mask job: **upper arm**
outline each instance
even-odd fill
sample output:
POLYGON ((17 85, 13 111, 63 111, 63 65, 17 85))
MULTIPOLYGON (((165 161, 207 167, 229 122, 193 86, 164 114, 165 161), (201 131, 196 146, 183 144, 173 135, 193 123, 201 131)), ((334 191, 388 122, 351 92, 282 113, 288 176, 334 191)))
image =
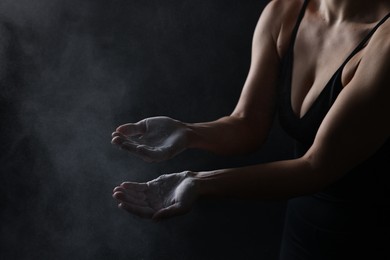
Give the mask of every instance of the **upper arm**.
POLYGON ((275 101, 276 87, 280 63, 276 47, 277 34, 280 26, 280 18, 281 14, 278 12, 280 1, 271 1, 263 10, 255 29, 253 36, 250 68, 239 100, 234 111, 233 110, 232 116, 243 118, 249 121, 253 127, 261 123, 263 127, 271 124, 275 107, 275 101))
POLYGON ((341 92, 330 110, 320 126, 313 144, 304 157, 308 159, 315 171, 318 172, 323 179, 323 183, 328 183, 340 177, 354 167, 366 160, 378 150, 386 141, 389 137, 390 129, 390 75, 389 71, 390 65, 390 44, 388 40, 390 37, 390 30, 386 27, 387 33, 382 31, 380 37, 373 38, 370 42, 353 79, 341 92))

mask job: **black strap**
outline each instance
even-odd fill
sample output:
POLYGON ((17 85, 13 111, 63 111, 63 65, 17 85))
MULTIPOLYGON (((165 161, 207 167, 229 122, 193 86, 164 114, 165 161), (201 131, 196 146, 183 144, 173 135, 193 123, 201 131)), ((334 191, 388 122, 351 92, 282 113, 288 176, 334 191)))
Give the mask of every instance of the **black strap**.
POLYGON ((305 0, 304 4, 303 4, 298 17, 294 28, 292 34, 292 38, 290 40, 291 45, 290 47, 294 46, 295 41, 298 30, 301 22, 304 16, 306 8, 308 4, 309 0, 305 0))
POLYGON ((379 21, 363 39, 357 46, 350 54, 343 63, 340 68, 344 67, 347 62, 357 53, 362 49, 364 48, 364 47, 372 36, 381 25, 390 17, 390 13, 389 13, 379 21))

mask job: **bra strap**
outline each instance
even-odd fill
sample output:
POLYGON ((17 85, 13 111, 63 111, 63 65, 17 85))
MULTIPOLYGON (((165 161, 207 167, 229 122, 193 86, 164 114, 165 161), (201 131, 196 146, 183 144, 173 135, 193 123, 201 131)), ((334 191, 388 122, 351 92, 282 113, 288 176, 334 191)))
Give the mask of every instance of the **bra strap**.
POLYGON ((358 45, 351 53, 346 59, 342 65, 341 68, 358 52, 362 49, 363 49, 366 44, 379 27, 390 17, 390 13, 389 13, 379 21, 371 30, 363 39, 358 45))
POLYGON ((298 17, 292 33, 292 38, 290 39, 291 47, 294 45, 297 33, 301 22, 304 16, 306 8, 308 4, 309 0, 305 0, 304 4, 303 4, 298 17))

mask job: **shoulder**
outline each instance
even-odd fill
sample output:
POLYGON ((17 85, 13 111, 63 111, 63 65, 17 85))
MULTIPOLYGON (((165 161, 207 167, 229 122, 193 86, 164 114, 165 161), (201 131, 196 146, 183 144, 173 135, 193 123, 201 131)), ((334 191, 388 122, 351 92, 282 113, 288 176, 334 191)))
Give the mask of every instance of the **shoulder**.
POLYGON ((372 38, 369 43, 367 47, 370 47, 368 48, 383 46, 381 47, 388 48, 390 45, 390 17, 388 17, 379 27, 375 33, 373 34, 372 38))
POLYGON ((278 52, 281 57, 286 49, 290 40, 294 26, 295 26, 299 13, 303 6, 305 0, 271 0, 264 9, 260 18, 260 22, 267 28, 271 31, 273 39, 277 45, 278 52))
MULTIPOLYGON (((389 55, 390 47, 390 16, 377 30, 372 37, 372 38, 367 47, 368 47, 369 50, 373 50, 375 49, 378 53, 385 52, 389 55)), ((386 57, 389 58, 389 56, 386 57)))
POLYGON ((303 0, 270 0, 267 5, 267 8, 277 11, 282 12, 284 11, 287 12, 292 9, 296 9, 296 8, 300 9, 303 5, 305 1, 303 0))
POLYGON ((270 0, 266 6, 263 11, 263 15, 267 16, 271 19, 276 23, 278 24, 282 24, 289 21, 290 19, 294 19, 297 15, 301 9, 304 3, 304 0, 270 0))
POLYGON ((389 95, 390 77, 389 69, 390 67, 390 18, 388 18, 376 31, 367 45, 366 50, 362 58, 358 69, 356 73, 357 79, 363 83, 367 83, 365 85, 370 87, 371 90, 378 89, 385 90, 389 95))

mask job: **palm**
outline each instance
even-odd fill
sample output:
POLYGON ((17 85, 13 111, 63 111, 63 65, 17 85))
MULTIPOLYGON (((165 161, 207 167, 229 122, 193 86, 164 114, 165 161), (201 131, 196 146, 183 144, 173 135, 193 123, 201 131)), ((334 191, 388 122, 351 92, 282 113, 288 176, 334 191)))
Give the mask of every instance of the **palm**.
POLYGON ((181 152, 186 148, 186 134, 184 125, 180 122, 167 117, 153 117, 142 120, 137 123, 131 123, 120 126, 113 134, 113 138, 112 143, 116 144, 133 154, 140 157, 146 161, 161 161, 169 159, 181 152))
POLYGON ((152 208, 157 211, 168 207, 177 203, 186 204, 187 196, 187 187, 186 182, 183 182, 183 176, 173 175, 164 175, 148 183, 149 187, 147 193, 147 200, 152 208))
POLYGON ((158 178, 147 183, 142 183, 126 182, 114 189, 114 197, 120 201, 120 206, 131 213, 146 218, 162 218, 182 214, 190 210, 194 201, 196 200, 196 194, 189 178, 186 178, 188 174, 184 172, 167 175, 163 175, 158 178))

